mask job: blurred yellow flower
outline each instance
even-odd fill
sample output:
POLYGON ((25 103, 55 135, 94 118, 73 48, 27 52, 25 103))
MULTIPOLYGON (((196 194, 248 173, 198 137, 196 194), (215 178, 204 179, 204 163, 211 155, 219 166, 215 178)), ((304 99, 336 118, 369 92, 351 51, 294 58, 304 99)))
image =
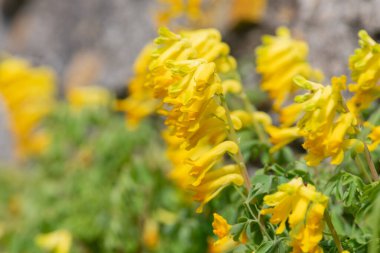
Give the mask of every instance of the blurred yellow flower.
POLYGON ((27 61, 17 58, 7 57, 0 60, 0 99, 3 100, 8 112, 10 125, 15 138, 17 149, 17 154, 22 157, 43 151, 49 143, 49 137, 42 129, 38 129, 39 124, 44 117, 51 111, 55 102, 55 80, 54 73, 49 69, 43 67, 35 68, 31 67, 27 61))
POLYGON ((155 249, 158 245, 159 241, 159 228, 158 224, 155 220, 151 219, 147 219, 144 224, 143 232, 142 236, 143 242, 146 247, 151 250, 155 249))
POLYGON ((290 229, 291 245, 293 248, 293 252, 324 252, 318 245, 323 236, 323 224, 324 226, 323 215, 328 203, 328 197, 316 191, 315 187, 311 185, 307 185, 305 186, 301 178, 294 178, 290 182, 280 185, 277 192, 273 194, 264 196, 264 203, 270 207, 261 211, 262 214, 273 214, 269 221, 273 224, 280 224, 276 231, 276 235, 283 233, 286 227, 286 221, 288 221, 290 229))
POLYGON ((73 86, 68 89, 66 96, 68 102, 73 109, 79 110, 87 107, 106 106, 110 104, 112 100, 112 96, 110 92, 106 88, 99 86, 73 86))
POLYGON ((148 67, 151 61, 152 57, 151 57, 153 50, 153 44, 146 45, 137 58, 134 65, 134 77, 129 81, 128 86, 128 97, 125 99, 116 101, 116 106, 117 110, 125 112, 126 116, 127 126, 132 129, 137 127, 141 121, 141 120, 150 115, 156 111, 160 104, 158 100, 153 97, 153 90, 145 88, 145 83, 147 79, 148 71, 148 67))
POLYGON ((372 151, 376 149, 380 143, 380 126, 374 126, 368 122, 365 122, 364 125, 365 126, 371 129, 371 131, 368 137, 371 141, 371 142, 368 146, 369 150, 372 151))
POLYGON ((247 22, 255 23, 259 22, 262 18, 265 12, 266 4, 267 0, 233 0, 232 3, 231 16, 232 14, 231 20, 233 24, 236 24, 242 21, 247 22))
POLYGON ((35 240, 37 245, 43 249, 47 250, 53 253, 69 253, 71 247, 72 241, 72 237, 70 232, 66 230, 58 230, 50 233, 38 235, 35 240))
POLYGON ((349 85, 349 90, 354 93, 353 97, 348 101, 348 105, 351 111, 352 111, 357 115, 360 111, 369 107, 373 101, 375 101, 380 95, 380 89, 379 85, 380 77, 380 44, 376 43, 368 34, 366 31, 362 30, 359 33, 359 41, 360 49, 355 50, 355 54, 350 57, 349 62, 349 68, 350 66, 352 80, 357 83, 349 85))
POLYGON ((187 19, 190 23, 194 23, 198 21, 201 17, 202 12, 201 8, 202 0, 158 0, 159 5, 159 10, 156 15, 156 21, 159 26, 166 26, 170 23, 179 18, 183 17, 187 19))
POLYGON ((307 61, 308 51, 308 47, 306 43, 292 38, 288 29, 284 27, 277 28, 276 36, 271 36, 267 35, 262 38, 263 45, 259 46, 256 50, 257 62, 257 72, 262 75, 261 88, 268 93, 270 97, 274 102, 273 106, 274 110, 279 111, 286 100, 290 98, 298 88, 293 82, 293 78, 297 75, 301 75, 309 79, 315 79, 319 81, 324 77, 321 72, 312 68, 307 61))
POLYGON ((220 215, 216 213, 213 214, 214 220, 212 224, 213 229, 213 233, 218 237, 218 241, 211 240, 210 239, 208 252, 211 253, 224 253, 229 252, 236 247, 239 243, 233 240, 233 239, 230 233, 231 225, 229 225, 225 219, 220 215))

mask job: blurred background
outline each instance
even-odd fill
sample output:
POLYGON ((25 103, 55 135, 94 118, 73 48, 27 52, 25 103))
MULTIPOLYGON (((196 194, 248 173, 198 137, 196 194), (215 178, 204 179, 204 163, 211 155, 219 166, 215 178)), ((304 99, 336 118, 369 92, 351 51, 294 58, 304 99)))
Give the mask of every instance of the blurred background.
MULTIPOLYGON (((165 11, 165 2, 171 1, 137 0, 69 0, 65 1, 55 0, 0 0, 0 50, 29 59, 33 64, 50 66, 57 72, 59 93, 63 93, 64 88, 78 82, 82 84, 88 83, 106 86, 121 96, 125 94, 126 81, 132 76, 132 65, 138 53, 147 42, 155 37, 157 27, 161 24, 180 28, 181 18, 167 22, 158 22, 156 17, 165 11)), ((189 28, 214 27, 219 28, 232 49, 232 54, 239 59, 244 58, 252 62, 254 48, 258 45, 263 34, 272 34, 278 26, 289 26, 296 37, 305 39, 310 44, 310 61, 313 66, 323 69, 327 77, 334 75, 347 74, 346 59, 355 47, 358 29, 366 29, 375 40, 380 39, 380 15, 375 14, 380 8, 380 0, 281 0, 255 1, 233 0, 203 0, 203 20, 195 20, 182 26, 189 28), (256 9, 256 13, 244 13, 252 7, 256 9)), ((1 119, 0 129, 1 159, 8 159, 10 141, 4 125, 4 115, 1 119)))

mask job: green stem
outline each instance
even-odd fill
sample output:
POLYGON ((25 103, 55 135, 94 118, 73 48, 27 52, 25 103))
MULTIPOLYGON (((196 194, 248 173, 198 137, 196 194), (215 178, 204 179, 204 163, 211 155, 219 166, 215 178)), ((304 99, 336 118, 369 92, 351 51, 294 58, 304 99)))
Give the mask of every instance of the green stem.
POLYGON ((244 203, 247 208, 249 212, 253 218, 257 223, 258 224, 261 231, 263 235, 265 235, 269 240, 273 240, 272 239, 267 232, 265 227, 264 226, 260 221, 258 217, 255 216, 257 215, 255 215, 250 207, 250 204, 246 202, 247 203, 244 203))
POLYGON ((261 126, 253 117, 254 112, 257 112, 257 109, 252 104, 249 99, 245 92, 241 92, 240 95, 239 95, 244 104, 246 111, 251 115, 252 119, 253 126, 258 136, 260 141, 267 144, 268 143, 269 143, 267 136, 263 130, 263 129, 261 126))
POLYGON ((356 155, 355 160, 354 160, 357 167, 364 176, 368 181, 368 182, 372 182, 372 178, 371 177, 368 173, 366 169, 364 168, 363 163, 359 156, 359 155, 360 154, 356 155))
MULTIPOLYGON (((234 155, 235 160, 239 167, 242 175, 244 179, 244 183, 247 190, 247 192, 249 192, 251 188, 251 184, 250 179, 247 168, 245 164, 244 159, 241 152, 240 147, 239 148, 238 153, 234 155)), ((233 124, 228 106, 223 95, 220 96, 222 106, 224 107, 226 114, 227 121, 228 127, 228 136, 230 140, 234 142, 239 146, 239 142, 233 124)))
POLYGON ((369 167, 373 181, 377 181, 379 180, 379 176, 376 169, 374 164, 370 153, 368 147, 365 142, 363 142, 364 146, 364 151, 365 157, 369 167))
POLYGON ((325 209, 324 218, 328 226, 334 241, 339 253, 343 252, 343 248, 339 237, 332 222, 331 217, 327 209, 326 211, 325 209))

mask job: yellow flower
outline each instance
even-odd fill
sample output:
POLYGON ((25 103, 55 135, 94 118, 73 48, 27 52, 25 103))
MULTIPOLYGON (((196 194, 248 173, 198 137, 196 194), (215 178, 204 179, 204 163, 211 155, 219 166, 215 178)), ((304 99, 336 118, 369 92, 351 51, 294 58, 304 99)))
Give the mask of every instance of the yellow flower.
POLYGON ((371 133, 368 136, 368 138, 373 142, 369 145, 368 146, 369 150, 372 151, 376 149, 380 143, 380 126, 374 126, 368 122, 365 122, 365 126, 370 128, 371 129, 371 133))
POLYGON ((31 67, 28 62, 21 59, 8 57, 0 60, 0 99, 2 99, 8 112, 10 125, 16 141, 17 147, 17 154, 22 157, 43 151, 49 142, 49 136, 40 129, 37 131, 38 126, 41 121, 52 109, 55 102, 54 96, 55 92, 54 73, 49 69, 43 67, 35 68, 31 67))
POLYGON ((70 232, 66 230, 58 230, 53 232, 45 234, 38 235, 36 238, 36 244, 43 249, 47 250, 53 253, 69 253, 71 247, 72 241, 72 237, 70 232))
MULTIPOLYGON (((169 157, 173 165, 173 170, 170 174, 175 181, 184 180, 179 185, 184 186, 193 193, 193 199, 201 203, 196 212, 201 212, 204 205, 216 196, 226 187, 231 184, 242 185, 244 180, 240 172, 240 167, 235 165, 224 165, 224 158, 225 154, 234 155, 240 151, 236 143, 226 140, 230 129, 229 119, 235 129, 242 128, 242 121, 237 117, 227 115, 226 110, 222 105, 223 87, 222 81, 219 76, 220 72, 236 71, 236 62, 228 55, 229 49, 227 45, 221 42, 220 32, 212 29, 184 32, 176 34, 166 29, 159 29, 160 36, 155 40, 156 48, 153 52, 146 83, 147 87, 153 90, 154 97, 160 99, 162 104, 158 112, 166 118, 165 123, 168 127, 166 140, 170 150, 169 157)), ((239 83, 235 82, 232 86, 232 91, 239 91, 239 83)))
POLYGON ((262 39, 263 45, 257 48, 256 52, 257 60, 257 72, 262 75, 261 88, 265 91, 269 93, 270 98, 274 100, 273 108, 277 111, 279 111, 284 102, 297 90, 297 86, 293 82, 293 78, 297 75, 301 75, 309 79, 314 79, 318 80, 322 79, 322 74, 318 71, 311 68, 307 61, 308 47, 306 43, 302 41, 294 40, 291 36, 289 30, 284 27, 277 29, 276 36, 264 36, 262 39))
POLYGON ((276 231, 276 234, 281 234, 285 229, 286 222, 291 214, 298 214, 298 212, 302 212, 297 217, 302 215, 307 210, 296 210, 297 203, 300 202, 301 205, 305 203, 305 199, 301 200, 298 193, 303 184, 301 177, 293 180, 285 184, 280 185, 278 188, 278 192, 264 197, 264 203, 269 206, 274 206, 271 208, 265 209, 260 212, 263 214, 272 214, 270 221, 273 224, 280 224, 276 231))
POLYGON ((269 125, 265 128, 268 134, 269 134, 271 143, 275 146, 271 147, 270 152, 273 153, 280 149, 284 146, 288 144, 298 138, 302 137, 302 135, 301 135, 298 127, 284 128, 280 128, 273 126, 269 125))
POLYGON ((217 235, 218 239, 220 240, 231 235, 230 234, 231 225, 229 225, 227 221, 220 215, 216 213, 213 214, 214 220, 212 224, 214 234, 217 235))
POLYGON ((264 127, 269 126, 272 124, 272 120, 270 116, 267 113, 259 111, 256 111, 251 114, 243 110, 236 110, 231 112, 231 117, 234 117, 238 119, 242 123, 242 127, 245 127, 253 125, 253 122, 257 122, 264 126, 264 127))
POLYGON ((273 194, 264 197, 264 203, 270 207, 261 211, 262 214, 272 214, 270 221, 273 224, 280 224, 276 231, 277 234, 282 234, 286 226, 286 221, 288 221, 290 229, 291 245, 293 248, 293 252, 324 252, 318 245, 323 236, 323 215, 328 203, 328 197, 316 191, 314 186, 310 185, 305 186, 303 183, 301 178, 296 178, 285 184, 280 185, 277 192, 273 194))
POLYGON ((82 109, 86 107, 102 106, 106 106, 110 104, 111 98, 112 97, 110 93, 107 89, 100 86, 74 86, 69 88, 66 95, 68 102, 73 109, 78 110, 82 109))
POLYGON ((310 92, 296 97, 295 101, 299 103, 303 106, 303 114, 297 125, 301 134, 304 138, 304 142, 303 146, 308 153, 305 158, 309 166, 318 165, 324 158, 332 157, 331 164, 340 164, 344 157, 344 151, 355 146, 357 152, 361 152, 363 148, 363 144, 357 139, 349 139, 350 135, 356 132, 355 127, 357 123, 356 117, 349 111, 345 107, 341 93, 346 87, 345 83, 346 79, 345 76, 339 77, 333 77, 331 80, 331 85, 324 86, 320 84, 308 81, 299 76, 294 79, 296 84, 310 92))
POLYGON ((230 252, 235 248, 237 247, 239 243, 235 241, 234 241, 232 237, 227 237, 223 240, 218 240, 218 243, 215 242, 213 238, 209 238, 208 241, 208 253, 226 253, 230 252))
POLYGON ((124 111, 126 115, 127 126, 132 129, 136 128, 138 126, 142 119, 154 113, 158 108, 160 104, 158 100, 154 98, 152 89, 146 89, 145 84, 147 80, 148 71, 148 67, 151 62, 153 50, 154 49, 153 44, 146 45, 137 58, 134 65, 134 77, 130 81, 128 85, 128 96, 126 99, 120 100, 116 102, 116 108, 120 111, 124 111))
POLYGON ((320 193, 316 192, 315 192, 314 186, 307 190, 312 192, 308 193, 305 193, 312 196, 312 202, 309 207, 306 217, 302 217, 307 221, 301 221, 292 227, 290 234, 291 239, 292 238, 291 244, 293 247, 293 251, 297 253, 297 248, 302 250, 298 252, 323 252, 322 248, 319 247, 318 244, 323 238, 323 229, 324 225, 323 216, 328 203, 328 198, 320 193))
POLYGON ((159 228, 158 224, 155 220, 151 219, 149 219, 145 221, 144 226, 142 237, 143 242, 144 244, 147 248, 152 250, 156 248, 159 242, 159 228))
POLYGON ((266 0, 233 0, 232 3, 232 8, 231 12, 232 16, 232 23, 235 24, 241 21, 256 23, 260 21, 262 18, 265 12, 266 4, 266 0))
POLYGON ((198 21, 201 17, 202 13, 201 6, 202 0, 157 0, 160 5, 159 10, 156 15, 156 21, 159 26, 166 26, 178 19, 182 17, 186 19, 190 23, 194 23, 198 21))
POLYGON ((213 229, 213 233, 218 237, 218 241, 210 240, 209 243, 209 247, 208 252, 213 253, 224 253, 229 252, 236 247, 239 243, 233 240, 233 239, 230 233, 231 225, 229 225, 227 221, 220 215, 216 213, 213 214, 214 220, 212 224, 213 229))
POLYGON ((205 204, 206 204, 219 194, 224 188, 232 184, 239 186, 243 186, 244 180, 241 174, 240 169, 238 165, 226 165, 226 166, 219 168, 213 170, 206 174, 201 183, 196 185, 197 186, 192 185, 189 189, 195 192, 193 199, 201 203, 199 207, 197 208, 196 212, 201 213, 205 204))
POLYGON ((359 39, 360 49, 355 50, 355 54, 350 57, 349 64, 352 80, 357 83, 349 85, 349 90, 354 93, 353 97, 348 102, 350 109, 357 114, 362 110, 368 108, 370 104, 380 96, 380 89, 379 85, 380 77, 380 44, 376 43, 368 34, 366 31, 362 30, 359 33, 359 39))

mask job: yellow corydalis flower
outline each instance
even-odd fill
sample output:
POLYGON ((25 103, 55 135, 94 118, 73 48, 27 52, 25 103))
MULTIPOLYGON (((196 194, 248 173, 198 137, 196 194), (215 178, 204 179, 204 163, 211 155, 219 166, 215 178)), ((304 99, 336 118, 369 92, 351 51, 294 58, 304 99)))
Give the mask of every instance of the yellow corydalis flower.
POLYGON ((188 22, 193 23, 197 22, 201 18, 202 10, 201 8, 202 0, 157 0, 161 8, 157 11, 156 19, 158 26, 166 26, 175 20, 182 17, 186 18, 188 22))
POLYGON ((148 249, 153 250, 158 246, 159 242, 159 225, 156 220, 151 219, 147 219, 144 224, 142 239, 144 244, 148 249))
MULTIPOLYGON (((175 160, 173 153, 171 159, 177 167, 172 174, 179 178, 188 178, 181 175, 188 172, 191 177, 191 183, 187 186, 194 194, 193 199, 202 203, 196 211, 201 212, 204 205, 212 199, 223 189, 231 184, 242 185, 244 180, 237 165, 224 165, 223 159, 226 154, 233 155, 240 151, 236 143, 226 140, 230 126, 228 122, 229 118, 225 109, 222 105, 223 89, 221 80, 218 73, 232 71, 236 68, 236 62, 228 55, 229 49, 227 45, 221 42, 221 37, 218 31, 210 29, 176 34, 166 29, 159 29, 160 36, 155 40, 157 47, 152 55, 153 59, 150 65, 147 84, 154 92, 154 96, 164 102, 158 112, 166 117, 165 123, 168 127, 168 133, 178 139, 172 142, 179 144, 179 149, 175 153, 184 158, 181 163, 175 160)), ((230 117, 234 128, 240 128, 243 123, 236 117, 230 117)), ((235 82, 233 90, 238 90, 235 82)))
POLYGON ((264 35, 262 39, 263 44, 256 49, 257 62, 257 72, 262 75, 261 88, 268 93, 270 97, 274 102, 273 107, 275 111, 280 111, 281 107, 286 100, 290 98, 298 88, 293 82, 293 78, 297 75, 301 75, 309 79, 322 79, 322 73, 312 68, 307 61, 308 51, 308 47, 306 43, 292 38, 288 29, 284 27, 280 27, 277 31, 275 36, 264 35))
POLYGON ((112 99, 111 93, 105 88, 100 86, 73 86, 68 89, 66 96, 68 102, 73 109, 78 110, 88 107, 106 106, 109 105, 112 99))
POLYGON ((0 60, 0 99, 2 99, 8 112, 10 125, 15 138, 17 149, 17 154, 22 157, 28 155, 38 153, 45 149, 49 142, 49 138, 45 132, 41 129, 37 130, 38 126, 41 121, 51 110, 55 102, 54 93, 55 95, 55 80, 54 73, 49 69, 43 67, 35 68, 31 67, 27 61, 16 58, 5 58, 0 60))
POLYGON ((261 211, 262 214, 271 214, 270 222, 275 225, 280 224, 276 231, 276 235, 283 233, 286 227, 286 222, 288 222, 290 229, 291 245, 293 248, 293 252, 324 252, 318 245, 323 236, 323 215, 328 203, 328 197, 316 191, 315 187, 311 185, 307 185, 305 186, 301 178, 296 178, 287 183, 280 185, 277 192, 273 194, 264 196, 264 203, 270 207, 261 211))
POLYGON ((356 114, 370 106, 372 102, 376 100, 380 95, 380 86, 379 88, 380 80, 380 44, 376 43, 368 34, 366 31, 362 30, 359 33, 359 41, 360 49, 355 50, 355 54, 350 57, 349 61, 349 65, 351 72, 351 77, 355 84, 349 85, 349 90, 354 93, 353 97, 348 101, 348 105, 351 110, 356 113, 356 114))
POLYGON ((134 65, 134 77, 129 81, 128 86, 128 96, 126 99, 117 101, 116 106, 117 109, 126 113, 126 118, 127 126, 132 129, 137 127, 141 121, 146 117, 154 113, 158 108, 160 104, 158 100, 154 98, 152 89, 146 89, 145 84, 147 80, 148 71, 148 67, 151 61, 152 57, 152 53, 154 48, 153 44, 147 44, 143 49, 137 58, 134 65))
POLYGON ((43 249, 47 250, 53 253, 69 253, 71 247, 72 241, 72 237, 70 232, 66 230, 58 230, 53 232, 45 234, 38 235, 35 240, 37 245, 43 249))
POLYGON ((232 17, 231 17, 233 25, 234 24, 238 23, 241 21, 255 23, 259 22, 262 18, 265 12, 266 4, 267 0, 233 0, 232 2, 231 13, 232 17))
POLYGON ((366 122, 365 121, 364 126, 369 128, 371 131, 368 136, 368 137, 371 141, 371 142, 368 146, 369 150, 372 151, 376 149, 380 143, 380 126, 375 126, 370 123, 371 122, 366 122))
POLYGON ((230 233, 231 225, 229 225, 227 221, 220 215, 216 213, 213 214, 214 220, 212 224, 214 234, 217 235, 218 239, 221 240, 225 238, 226 237, 230 236, 230 233))
POLYGON ((295 101, 303 105, 303 114, 297 125, 304 140, 303 146, 308 152, 305 158, 309 166, 317 165, 324 159, 328 157, 332 157, 331 164, 339 164, 343 161, 344 155, 344 151, 350 148, 354 147, 357 152, 361 152, 363 148, 363 144, 357 139, 350 139, 350 135, 356 132, 355 127, 357 123, 356 117, 349 111, 345 108, 341 91, 346 89, 346 80, 345 76, 339 77, 333 77, 331 80, 331 85, 324 86, 320 84, 308 81, 299 76, 294 79, 297 84, 310 92, 296 97, 295 101))

